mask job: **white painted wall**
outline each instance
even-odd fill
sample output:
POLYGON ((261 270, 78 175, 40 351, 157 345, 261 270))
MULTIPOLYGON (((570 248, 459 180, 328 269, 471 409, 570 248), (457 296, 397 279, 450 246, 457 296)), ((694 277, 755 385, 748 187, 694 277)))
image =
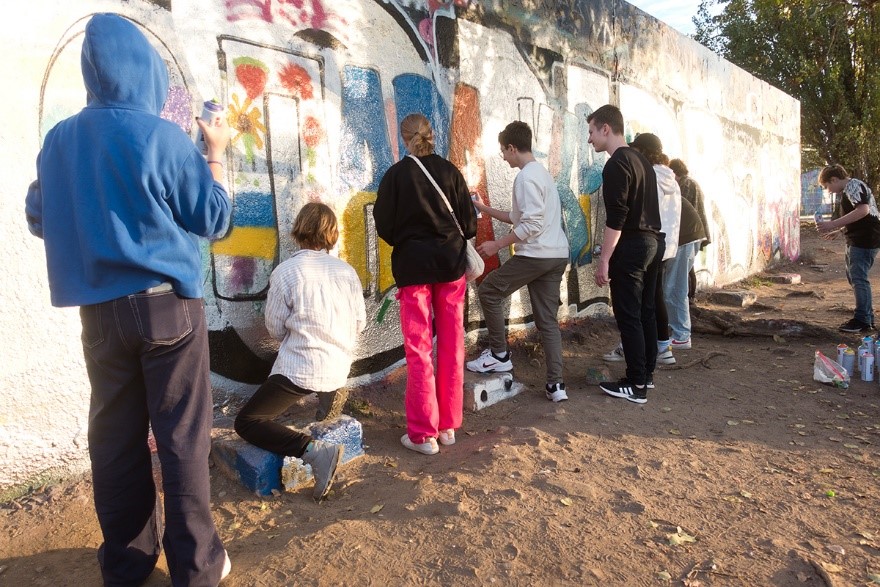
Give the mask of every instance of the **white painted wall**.
MULTIPOLYGON (((274 348, 265 333, 259 282, 293 251, 286 234, 300 205, 310 197, 334 205, 342 223, 340 254, 361 271, 370 322, 359 347, 353 376, 368 380, 399 360, 400 337, 393 285, 387 281, 387 252, 379 245, 368 219, 372 180, 385 171, 366 155, 385 145, 397 161, 397 121, 416 100, 421 81, 434 89, 436 111, 448 114, 440 133, 468 179, 500 207, 508 207, 514 174, 498 156, 497 134, 509 121, 522 118, 534 126, 536 153, 570 196, 573 232, 584 236, 582 255, 566 276, 561 293, 565 315, 573 315, 609 295, 593 284, 590 250, 600 240, 604 218, 600 188, 604 157, 586 146, 578 125, 588 111, 611 101, 622 106, 629 134, 648 130, 661 136, 671 157, 683 157, 706 192, 714 244, 698 260, 702 282, 721 285, 762 269, 770 260, 798 256, 799 110, 797 101, 759 81, 624 2, 548 1, 525 13, 506 0, 438 0, 430 5, 424 0, 309 0, 299 7, 276 0, 33 0, 5 5, 0 44, 0 78, 6 82, 0 150, 4 171, 0 201, 5 278, 0 289, 0 322, 8 336, 0 362, 0 495, 50 473, 63 475, 84 470, 89 389, 80 349, 77 310, 50 307, 42 243, 27 233, 22 205, 44 131, 85 104, 79 70, 80 35, 90 13, 117 11, 139 24, 168 61, 183 115, 177 122, 188 129, 202 99, 244 100, 248 90, 236 73, 236 58, 256 59, 271 73, 250 106, 265 124, 273 146, 247 149, 240 136, 229 151, 230 185, 238 203, 251 191, 273 205, 268 229, 278 246, 268 257, 241 253, 256 241, 239 238, 232 254, 205 243, 204 262, 215 381, 233 389, 256 381, 236 361, 246 354, 247 364, 269 364, 274 348), (375 89, 380 115, 366 121, 372 138, 352 141, 346 130, 365 120, 361 111, 346 114, 347 103, 375 89), (301 68, 313 93, 306 97, 288 88, 278 75, 291 63, 301 68), (378 86, 352 84, 353 72, 375 72, 378 86), (314 144, 307 143, 305 127, 309 118, 318 125, 314 144), (455 105, 468 96, 479 101, 473 112, 455 105)), ((513 297, 511 321, 528 323, 530 311, 526 295, 513 297)), ((469 294, 468 320, 473 333, 481 318, 473 288, 469 294)), ((482 230, 501 233, 505 228, 486 220, 482 230)))

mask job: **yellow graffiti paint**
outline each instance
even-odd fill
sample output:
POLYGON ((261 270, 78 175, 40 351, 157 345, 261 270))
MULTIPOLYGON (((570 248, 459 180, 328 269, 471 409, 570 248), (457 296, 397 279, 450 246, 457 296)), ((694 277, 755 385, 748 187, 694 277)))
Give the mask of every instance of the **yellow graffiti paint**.
POLYGON ((212 243, 212 252, 216 254, 245 257, 263 258, 271 261, 275 258, 278 245, 278 236, 275 228, 259 227, 244 227, 234 226, 227 237, 212 243))
POLYGON ((586 243, 580 252, 579 257, 581 257, 586 253, 592 251, 594 237, 593 233, 591 209, 591 199, 590 194, 579 194, 578 201, 587 223, 587 233, 588 237, 586 243))
MULTIPOLYGON (((367 216, 370 204, 374 203, 376 199, 376 192, 357 192, 348 202, 342 215, 342 224, 340 228, 341 240, 339 251, 340 258, 344 260, 354 268, 360 278, 364 289, 368 289, 373 278, 373 274, 368 264, 367 216)), ((391 257, 392 247, 377 237, 378 245, 378 267, 377 286, 380 292, 386 291, 395 284, 391 271, 391 257)))

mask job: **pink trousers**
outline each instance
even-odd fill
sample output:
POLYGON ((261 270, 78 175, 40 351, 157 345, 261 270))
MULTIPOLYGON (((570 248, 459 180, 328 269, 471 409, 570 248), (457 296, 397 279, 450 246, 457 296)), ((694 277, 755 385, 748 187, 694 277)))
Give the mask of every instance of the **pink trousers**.
POLYGON ((413 443, 424 443, 428 437, 437 437, 440 430, 455 429, 461 427, 463 398, 464 336, 463 311, 467 280, 463 277, 453 282, 406 286, 399 289, 397 296, 399 301, 401 327, 407 367, 407 378, 405 402, 408 436, 413 443), (437 341, 436 370, 433 361, 433 339, 436 330, 437 341))

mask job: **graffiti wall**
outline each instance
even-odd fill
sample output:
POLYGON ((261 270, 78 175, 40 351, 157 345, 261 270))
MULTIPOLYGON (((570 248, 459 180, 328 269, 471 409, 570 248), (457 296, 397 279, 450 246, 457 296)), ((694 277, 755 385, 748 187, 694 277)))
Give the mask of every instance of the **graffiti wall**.
MULTIPOLYGON (((254 385, 266 376, 276 348, 262 322, 270 272, 295 250, 288 233, 299 208, 308 201, 324 201, 336 210, 342 231, 336 254, 357 269, 370 322, 360 341, 351 377, 372 378, 402 359, 390 248, 376 236, 371 211, 384 170, 405 155, 398 124, 409 112, 424 112, 437 130, 437 151, 460 167, 471 189, 496 208, 509 208, 514 174, 498 155, 497 133, 511 120, 526 120, 535 132, 535 153, 557 180, 570 244, 570 266, 561 288, 561 317, 570 317, 607 300, 608 290, 593 285, 593 254, 602 232, 601 171, 606 159, 587 144, 586 116, 603 103, 619 103, 626 117, 628 135, 651 130, 663 139, 668 155, 684 159, 704 189, 713 243, 697 260, 702 283, 722 285, 762 269, 770 261, 798 256, 799 156, 799 109, 798 102, 752 77, 621 0, 538 0, 525 4, 511 0, 86 0, 75 2, 34 0, 5 7, 3 78, 9 81, 0 148, 7 163, 2 200, 11 290, 4 293, 3 323, 24 339, 3 363, 5 388, 19 391, 0 399, 0 488, 53 468, 81 462, 89 390, 79 352, 77 312, 49 308, 41 242, 28 236, 23 222, 23 196, 34 175, 34 160, 45 131, 86 103, 78 64, 83 30, 91 13, 117 11, 139 25, 167 61, 172 83, 163 115, 192 136, 202 100, 217 98, 226 104, 233 137, 226 166, 233 205, 232 228, 225 238, 202 245, 213 369, 218 385, 254 385)), ((510 324, 530 322, 528 295, 516 295, 510 304, 510 324)), ((503 235, 507 228, 485 217, 479 221, 477 241, 503 235)), ((481 312, 471 287, 466 317, 471 334, 480 328, 481 312)), ((486 264, 491 272, 508 258, 506 250, 486 264)))

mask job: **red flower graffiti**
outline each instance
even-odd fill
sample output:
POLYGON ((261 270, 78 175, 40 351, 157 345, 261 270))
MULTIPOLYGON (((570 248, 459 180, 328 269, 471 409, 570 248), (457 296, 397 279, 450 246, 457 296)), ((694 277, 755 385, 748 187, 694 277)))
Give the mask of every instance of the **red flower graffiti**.
POLYGON ((311 78, 307 71, 303 68, 292 63, 288 63, 279 74, 279 81, 292 95, 297 96, 304 100, 308 100, 313 98, 313 90, 311 78))
POLYGON ((302 134, 303 140, 307 147, 314 148, 320 143, 324 136, 324 132, 319 121, 315 118, 311 116, 307 116, 303 124, 303 130, 302 134))
POLYGON ((239 82, 245 89, 248 100, 253 100, 263 92, 268 78, 268 67, 256 59, 248 57, 240 57, 233 60, 235 68, 235 75, 239 82))

